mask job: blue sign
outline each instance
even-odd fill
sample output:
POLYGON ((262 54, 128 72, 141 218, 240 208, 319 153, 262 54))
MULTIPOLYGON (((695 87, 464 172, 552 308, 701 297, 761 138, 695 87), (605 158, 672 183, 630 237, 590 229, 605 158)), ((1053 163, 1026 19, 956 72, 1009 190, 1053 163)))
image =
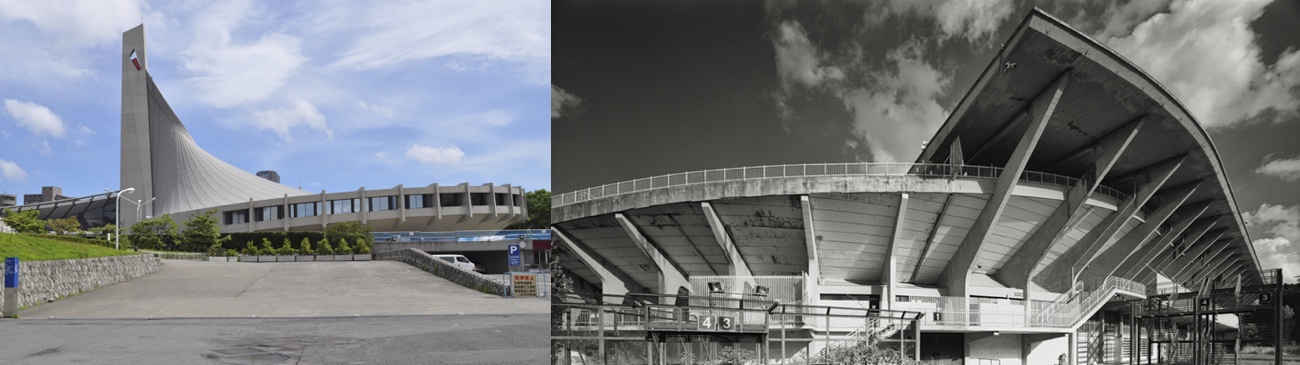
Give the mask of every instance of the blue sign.
POLYGON ((508 266, 521 266, 521 246, 517 244, 509 244, 508 247, 508 266))
POLYGON ((18 283, 19 259, 14 257, 5 258, 4 285, 5 288, 18 288, 18 283))

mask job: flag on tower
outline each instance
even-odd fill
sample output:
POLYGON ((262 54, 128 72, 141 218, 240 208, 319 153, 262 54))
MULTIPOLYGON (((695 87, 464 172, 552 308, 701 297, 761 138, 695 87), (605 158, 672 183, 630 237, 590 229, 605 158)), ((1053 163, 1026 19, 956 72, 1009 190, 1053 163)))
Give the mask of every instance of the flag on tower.
POLYGON ((137 70, 137 71, 141 70, 141 67, 135 50, 132 50, 130 55, 130 59, 134 65, 137 70))

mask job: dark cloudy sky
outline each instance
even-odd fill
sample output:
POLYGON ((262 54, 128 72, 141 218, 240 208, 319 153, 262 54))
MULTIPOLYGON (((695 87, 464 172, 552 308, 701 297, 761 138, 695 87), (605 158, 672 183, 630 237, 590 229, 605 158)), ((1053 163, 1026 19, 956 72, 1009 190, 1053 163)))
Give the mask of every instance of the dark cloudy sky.
POLYGON ((1035 5, 1112 48, 1156 78, 1187 105, 1209 133, 1218 150, 1264 267, 1280 267, 1300 275, 1300 1, 1064 1, 1039 4, 1011 0, 979 2, 953 1, 883 1, 870 3, 757 1, 619 3, 555 1, 552 10, 552 186, 557 193, 628 179, 702 169, 788 163, 864 161, 914 161, 922 143, 930 138, 1001 45, 1035 5))

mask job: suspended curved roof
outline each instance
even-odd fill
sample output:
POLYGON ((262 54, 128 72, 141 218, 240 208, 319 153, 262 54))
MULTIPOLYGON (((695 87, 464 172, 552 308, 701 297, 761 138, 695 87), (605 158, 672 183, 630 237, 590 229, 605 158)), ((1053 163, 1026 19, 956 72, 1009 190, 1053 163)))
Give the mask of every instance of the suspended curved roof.
MULTIPOLYGON (((1061 77, 1068 77, 1068 82, 1041 137, 1029 158, 1026 169, 1076 177, 1090 176, 1094 171, 1094 146, 1109 133, 1141 122, 1138 132, 1103 179, 1102 184, 1132 194, 1149 179, 1151 166, 1183 156, 1187 159, 1162 186, 1160 191, 1202 182, 1183 206, 1208 203, 1210 208, 1202 217, 1218 217, 1212 229, 1225 229, 1232 246, 1225 254, 1225 259, 1241 261, 1258 274, 1261 270, 1217 151, 1203 127, 1186 107, 1155 79, 1111 49, 1035 7, 1019 26, 976 81, 929 143, 917 162, 946 162, 959 155, 966 164, 1001 166, 1010 159, 1028 124, 1021 116, 1035 97, 1061 77), (960 146, 960 151, 952 151, 954 145, 960 146)), ((1148 209, 1167 203, 1158 195, 1146 203, 1148 209)))

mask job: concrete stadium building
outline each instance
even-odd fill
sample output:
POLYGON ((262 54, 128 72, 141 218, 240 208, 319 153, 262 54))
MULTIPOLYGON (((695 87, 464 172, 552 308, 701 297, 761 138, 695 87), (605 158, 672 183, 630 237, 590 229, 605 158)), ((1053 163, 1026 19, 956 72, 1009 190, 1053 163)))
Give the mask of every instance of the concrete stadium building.
MULTIPOLYGON (((1179 343, 1160 348, 1158 333, 1136 324, 1130 302, 1158 295, 1276 284, 1279 273, 1261 270, 1214 144, 1189 110, 1155 79, 1109 48, 1035 8, 1015 30, 914 163, 840 163, 741 167, 673 174, 615 183, 557 195, 552 212, 555 241, 565 249, 560 264, 589 296, 647 293, 746 297, 807 306, 828 306, 918 312, 919 342, 915 358, 932 363, 1055 364, 1062 355, 1074 363, 1152 363, 1176 355, 1179 343)), ((863 330, 862 323, 802 319, 782 325, 780 352, 788 358, 811 355, 863 330)), ((1240 325, 1226 315, 1216 320, 1217 334, 1229 337, 1240 325)), ((775 347, 775 319, 761 340, 775 347)), ((1173 324, 1176 330, 1193 327, 1189 320, 1173 324)), ((781 359, 772 346, 771 359, 781 359)))
POLYGON ((214 209, 218 211, 222 232, 291 231, 318 231, 335 222, 359 222, 377 231, 423 231, 496 230, 527 217, 525 191, 522 187, 489 183, 475 186, 464 183, 448 186, 432 185, 379 189, 315 193, 294 188, 256 176, 221 160, 200 148, 167 102, 148 71, 144 28, 143 24, 123 33, 120 185, 123 198, 137 204, 121 206, 123 215, 118 216, 117 193, 113 192, 14 207, 18 211, 36 209, 41 219, 77 216, 85 227, 100 226, 120 220, 119 226, 127 227, 140 219, 170 214, 177 222, 214 209))

